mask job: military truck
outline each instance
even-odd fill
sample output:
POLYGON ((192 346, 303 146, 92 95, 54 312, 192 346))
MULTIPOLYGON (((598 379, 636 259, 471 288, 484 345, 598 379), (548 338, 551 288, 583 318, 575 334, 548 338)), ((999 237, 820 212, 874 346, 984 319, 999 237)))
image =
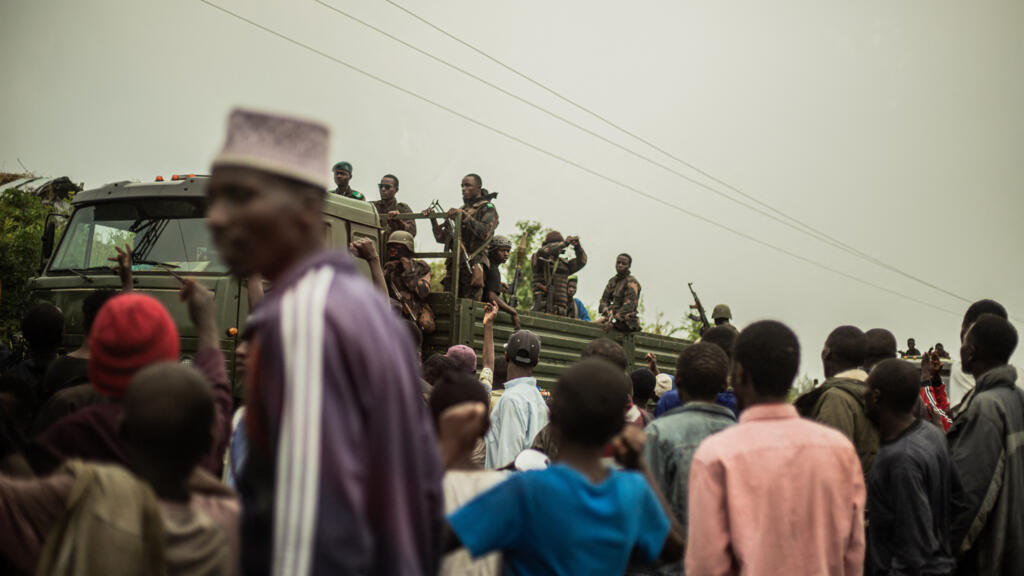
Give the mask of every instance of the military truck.
MULTIPOLYGON (((204 220, 206 177, 193 175, 175 176, 166 181, 141 182, 121 181, 78 193, 72 202, 73 212, 58 242, 53 225, 47 227, 43 240, 44 265, 39 276, 30 281, 35 297, 57 304, 66 314, 65 349, 78 347, 84 338, 81 309, 82 300, 94 289, 120 289, 120 281, 111 268, 116 246, 131 245, 133 254, 133 289, 154 296, 167 308, 179 329, 183 359, 188 360, 196 352, 197 336, 189 320, 186 306, 178 298, 181 276, 193 277, 215 294, 218 326, 222 329, 220 347, 227 359, 230 376, 235 374, 234 351, 250 307, 244 280, 233 277, 220 259, 204 220)), ((542 385, 550 385, 564 369, 577 360, 585 344, 605 334, 597 324, 531 312, 520 313, 522 326, 537 333, 543 342, 541 362, 535 371, 542 385)), ((453 344, 465 344, 479 350, 482 339, 483 304, 437 292, 430 297, 437 317, 437 331, 424 340, 424 354, 443 351, 453 344)), ((371 203, 328 194, 323 213, 325 242, 338 250, 355 240, 368 237, 384 255, 381 220, 371 203)), ((687 345, 687 341, 644 333, 612 335, 622 343, 634 366, 644 366, 647 352, 655 353, 660 365, 671 369, 679 352, 687 345)), ((512 330, 510 320, 503 312, 494 330, 498 350, 512 330)), ((447 257, 449 252, 418 254, 422 257, 447 257)), ((370 269, 363 261, 357 263, 368 278, 370 269)), ((457 247, 459 221, 454 222, 457 247)))

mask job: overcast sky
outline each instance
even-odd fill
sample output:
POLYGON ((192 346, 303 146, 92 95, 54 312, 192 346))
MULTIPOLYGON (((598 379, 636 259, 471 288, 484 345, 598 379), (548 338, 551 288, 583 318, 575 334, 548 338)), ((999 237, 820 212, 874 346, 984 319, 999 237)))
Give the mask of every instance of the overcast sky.
MULTIPOLYGON (((437 197, 447 206, 461 203, 459 181, 468 171, 482 174, 485 187, 499 192, 500 232, 511 233, 517 220, 532 219, 581 238, 591 262, 580 274, 583 301, 595 305, 621 251, 631 252, 647 311, 681 319, 691 301, 685 283, 693 281, 706 305, 729 303, 740 326, 764 317, 784 320, 801 337, 804 373, 821 377, 819 354, 827 332, 841 324, 889 328, 903 345, 913 335, 923 350, 940 340, 956 355, 960 321, 967 303, 774 222, 672 173, 679 172, 736 197, 735 193, 588 115, 381 0, 322 0, 669 169, 638 158, 439 63, 313 0, 219 0, 215 3, 318 50, 578 165, 588 172, 452 114, 200 2, 3 0, 0 4, 0 67, 4 81, 0 121, 0 169, 59 175, 93 186, 122 179, 146 180, 177 172, 205 172, 222 141, 226 115, 235 104, 282 111, 322 120, 332 127, 332 157, 354 163, 354 187, 374 199, 379 176, 391 171, 401 178, 400 198, 418 210, 437 197), (730 232, 609 181, 622 182, 646 194, 848 275, 842 276, 730 232)), ((886 264, 969 300, 995 297, 1018 319, 1024 318, 1024 225, 1024 2, 612 2, 608 1, 498 2, 394 0, 458 38, 741 191, 886 264)))

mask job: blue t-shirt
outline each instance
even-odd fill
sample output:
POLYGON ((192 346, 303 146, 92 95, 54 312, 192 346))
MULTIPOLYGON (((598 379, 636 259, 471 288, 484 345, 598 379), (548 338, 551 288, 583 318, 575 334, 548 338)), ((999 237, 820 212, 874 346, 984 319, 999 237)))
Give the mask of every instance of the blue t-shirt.
POLYGON ((579 472, 565 465, 557 464, 545 470, 519 473, 481 495, 451 515, 448 520, 452 529, 473 557, 497 550, 502 552, 505 572, 514 575, 569 575, 620 574, 624 572, 635 548, 641 561, 653 562, 660 554, 669 532, 669 523, 654 493, 641 474, 629 471, 611 471, 605 480, 595 485, 579 472))

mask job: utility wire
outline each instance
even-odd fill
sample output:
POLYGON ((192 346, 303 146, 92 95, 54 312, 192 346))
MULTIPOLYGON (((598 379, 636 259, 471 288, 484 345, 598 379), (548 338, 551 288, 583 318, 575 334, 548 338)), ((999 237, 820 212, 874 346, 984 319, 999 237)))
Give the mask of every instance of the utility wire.
POLYGON ((268 27, 208 0, 198 0, 205 4, 252 26, 360 74, 433 106, 471 123, 612 184, 630 191, 703 222, 760 245, 816 267, 833 273, 858 283, 954 316, 959 316, 958 313, 874 283, 765 241, 655 196, 640 189, 601 173, 546 149, 542 148, 523 139, 464 114, 456 110, 401 86, 305 43, 268 27))
POLYGON ((569 98, 447 31, 392 0, 385 1, 436 31, 581 111, 676 161, 708 179, 730 190, 778 215, 773 215, 728 195, 723 192, 596 133, 543 108, 425 51, 321 0, 315 1, 408 47, 413 50, 477 80, 482 83, 630 154, 672 173, 737 204, 829 245, 937 291, 967 303, 971 300, 887 263, 848 244, 794 217, 718 178, 644 138, 569 98))

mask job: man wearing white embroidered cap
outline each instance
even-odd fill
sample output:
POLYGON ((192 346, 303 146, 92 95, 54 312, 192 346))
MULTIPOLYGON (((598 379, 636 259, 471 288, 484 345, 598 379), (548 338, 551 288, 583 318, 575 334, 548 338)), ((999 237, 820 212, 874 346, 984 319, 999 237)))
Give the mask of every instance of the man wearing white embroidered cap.
POLYGON ((246 367, 250 453, 238 485, 245 505, 242 563, 245 574, 304 575, 318 573, 434 574, 438 564, 437 528, 441 518, 440 467, 431 427, 420 404, 417 356, 400 320, 358 272, 348 254, 323 250, 321 218, 328 170, 328 129, 323 124, 246 110, 231 112, 224 149, 214 160, 208 191, 207 220, 223 259, 239 277, 258 273, 274 282, 274 288, 248 320, 255 333, 246 367), (382 348, 390 351, 388 362, 379 362, 382 348), (372 368, 375 387, 365 386, 372 368))

